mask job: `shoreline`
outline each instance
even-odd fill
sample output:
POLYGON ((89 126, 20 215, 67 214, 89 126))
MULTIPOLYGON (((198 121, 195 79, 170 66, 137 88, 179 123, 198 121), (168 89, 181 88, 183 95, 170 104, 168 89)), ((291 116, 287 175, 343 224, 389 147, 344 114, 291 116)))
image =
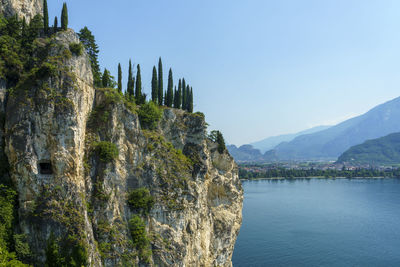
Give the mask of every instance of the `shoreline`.
POLYGON ((241 178, 240 181, 246 181, 265 180, 291 180, 310 179, 333 179, 331 180, 338 179, 399 179, 399 177, 382 177, 384 176, 378 177, 327 177, 317 176, 315 177, 297 177, 291 178, 281 177, 263 178, 245 179, 241 178))

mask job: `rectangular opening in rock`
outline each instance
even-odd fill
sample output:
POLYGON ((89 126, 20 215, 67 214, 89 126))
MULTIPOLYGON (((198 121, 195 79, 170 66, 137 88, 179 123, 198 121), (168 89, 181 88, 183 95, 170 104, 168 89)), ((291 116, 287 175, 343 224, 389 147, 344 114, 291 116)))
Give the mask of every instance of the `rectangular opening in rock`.
POLYGON ((39 170, 40 174, 50 175, 53 174, 52 166, 50 162, 41 162, 43 163, 39 163, 39 170))

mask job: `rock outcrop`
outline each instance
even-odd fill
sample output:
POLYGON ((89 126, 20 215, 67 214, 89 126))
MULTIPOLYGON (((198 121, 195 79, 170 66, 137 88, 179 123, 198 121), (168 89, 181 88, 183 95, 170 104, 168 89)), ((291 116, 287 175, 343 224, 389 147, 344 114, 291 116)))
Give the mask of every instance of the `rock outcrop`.
MULTIPOLYGON (((78 36, 71 30, 56 33, 49 38, 39 38, 34 42, 35 66, 30 72, 22 75, 19 82, 6 89, 8 83, 0 79, 0 107, 3 120, 0 129, 0 159, 9 163, 8 173, 18 192, 18 214, 16 221, 15 231, 25 237, 31 253, 29 261, 36 266, 43 266, 50 260, 62 259, 62 264, 73 263, 78 266, 230 266, 234 244, 240 228, 243 194, 236 164, 227 151, 219 154, 216 143, 207 137, 204 116, 200 113, 192 114, 178 109, 162 108, 161 118, 154 127, 148 127, 140 121, 139 108, 126 100, 114 89, 94 89, 91 68, 86 52, 69 48, 79 43, 78 36), (144 189, 151 195, 152 204, 146 212, 135 210, 128 200, 133 191, 144 189), (139 246, 132 229, 132 217, 143 223, 146 236, 143 242, 150 245, 139 246)), ((7 15, 17 14, 29 18, 41 11, 41 1, 2 1, 1 12, 7 15)))
POLYGON ((94 229, 101 235, 98 241, 113 244, 112 248, 102 253, 108 255, 107 265, 113 266, 121 264, 122 255, 111 257, 130 249, 128 245, 127 235, 122 234, 112 237, 109 232, 128 233, 127 223, 132 214, 126 202, 127 195, 131 190, 144 187, 149 189, 157 201, 146 218, 147 229, 152 238, 153 255, 151 262, 158 266, 230 266, 233 248, 241 223, 241 213, 243 196, 236 165, 228 153, 218 153, 216 144, 206 137, 206 124, 201 114, 190 114, 181 110, 164 109, 162 121, 156 131, 141 130, 138 116, 124 106, 122 102, 113 101, 116 97, 108 90, 96 92, 96 105, 102 113, 95 116, 103 117, 105 111, 109 117, 102 122, 94 119, 95 125, 88 125, 92 130, 88 137, 92 140, 102 141, 106 140, 118 145, 119 158, 105 165, 98 161, 93 153, 88 160, 90 167, 88 182, 102 188, 103 194, 109 197, 105 199, 92 195, 94 209, 93 216, 94 229), (100 222, 109 226, 108 232, 98 226, 100 222), (185 162, 186 156, 191 162, 185 162))
POLYGON ((8 17, 16 15, 20 18, 21 18, 25 17, 27 21, 30 21, 35 15, 44 13, 43 12, 43 0, 0 0, 1 2, 0 9, 0 13, 2 14, 6 17, 8 17))

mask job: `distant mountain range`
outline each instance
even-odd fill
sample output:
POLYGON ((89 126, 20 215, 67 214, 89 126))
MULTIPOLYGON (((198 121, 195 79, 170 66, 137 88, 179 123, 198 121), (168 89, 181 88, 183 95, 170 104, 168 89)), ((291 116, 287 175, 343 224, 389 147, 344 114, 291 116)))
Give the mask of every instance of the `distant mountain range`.
POLYGON ((377 165, 381 165, 400 164, 400 133, 394 133, 377 139, 369 140, 359 145, 354 146, 349 149, 342 154, 338 159, 338 163, 363 164, 377 165))
POLYGON ((363 115, 350 119, 331 127, 323 126, 313 128, 297 134, 280 136, 268 138, 261 141, 239 147, 232 145, 227 147, 230 152, 237 161, 256 161, 299 160, 335 160, 344 152, 353 146, 361 144, 367 140, 379 138, 393 133, 400 132, 400 97, 375 107, 363 115), (290 139, 290 136, 295 136, 292 140, 284 141, 262 154, 268 146, 272 146, 276 140, 285 139, 290 139))
POLYGON ((283 142, 289 142, 301 135, 309 134, 321 131, 329 128, 332 126, 318 126, 297 133, 291 134, 287 134, 276 136, 269 137, 257 142, 250 143, 253 147, 253 148, 257 149, 261 151, 261 153, 264 153, 269 150, 273 149, 278 145, 283 142))
POLYGON ((345 121, 328 129, 312 134, 302 135, 289 142, 278 145, 274 149, 278 158, 285 160, 304 160, 327 159, 337 159, 341 154, 352 146, 362 143, 367 140, 382 137, 395 132, 400 132, 400 97, 399 97, 378 106, 374 108, 362 115, 345 121))

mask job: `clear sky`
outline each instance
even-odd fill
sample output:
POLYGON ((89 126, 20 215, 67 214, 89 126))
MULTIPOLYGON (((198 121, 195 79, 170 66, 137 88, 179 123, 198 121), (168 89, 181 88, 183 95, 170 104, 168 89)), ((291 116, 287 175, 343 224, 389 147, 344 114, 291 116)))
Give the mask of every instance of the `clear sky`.
MULTIPOLYGON (((319 125, 333 124, 362 113, 377 105, 400 95, 400 1, 393 0, 192 0, 68 0, 70 27, 77 31, 85 25, 94 33, 101 51, 100 60, 101 66, 110 69, 116 76, 118 63, 122 62, 124 78, 126 78, 129 58, 141 65, 143 84, 146 92, 150 92, 152 66, 157 64, 159 55, 164 60, 164 84, 166 84, 168 70, 171 66, 176 84, 179 77, 184 77, 194 88, 195 111, 203 111, 211 129, 220 129, 224 134, 227 142, 239 145, 274 135, 295 132, 319 125)), ((48 0, 51 18, 61 13, 62 1, 48 0)))

